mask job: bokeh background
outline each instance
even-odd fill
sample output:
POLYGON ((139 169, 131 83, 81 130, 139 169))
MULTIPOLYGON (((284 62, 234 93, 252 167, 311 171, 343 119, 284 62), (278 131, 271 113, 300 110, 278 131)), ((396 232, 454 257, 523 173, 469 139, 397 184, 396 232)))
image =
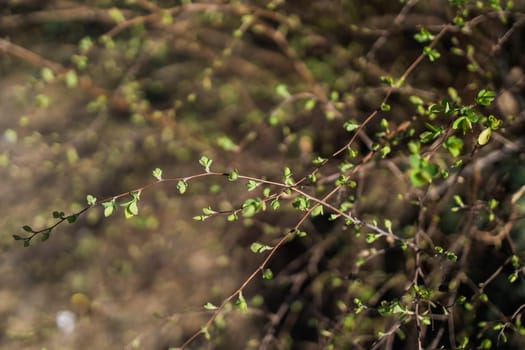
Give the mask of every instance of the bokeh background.
MULTIPOLYGON (((341 125, 350 118, 361 121, 380 105, 386 91, 381 76, 400 76, 421 52, 422 46, 412 38, 423 26, 435 34, 458 13, 453 1, 147 1, 60 1, 5 0, 0 2, 0 205, 0 349, 165 349, 179 345, 203 325, 211 314, 202 307, 207 301, 217 305, 235 290, 262 260, 248 250, 253 240, 275 241, 301 217, 291 206, 233 223, 220 216, 201 223, 191 219, 207 206, 227 211, 251 196, 241 185, 219 178, 190 181, 188 193, 180 195, 173 183, 160 184, 141 193, 138 216, 125 220, 122 209, 106 219, 101 208, 91 209, 74 224, 59 225, 46 243, 35 239, 27 249, 11 238, 25 225, 38 229, 53 224, 52 211, 75 212, 85 206, 87 193, 100 199, 127 192, 155 181, 150 172, 158 166, 166 177, 189 176, 203 171, 197 160, 204 154, 214 160, 213 169, 226 172, 236 167, 243 174, 279 180, 286 165, 299 177, 307 174, 316 155, 328 156, 347 143, 350 137, 341 125)), ((354 269, 352 263, 367 244, 347 240, 338 225, 322 220, 304 224, 311 235, 299 244, 284 247, 271 264, 275 271, 285 271, 275 285, 258 279, 243 291, 251 310, 243 315, 230 306, 216 324, 212 342, 198 341, 191 346, 212 349, 272 348, 320 349, 327 344, 321 329, 341 326, 341 309, 330 302, 346 291, 377 296, 394 295, 403 284, 403 253, 396 250, 382 258, 362 276, 369 287, 348 287, 344 281, 354 269), (269 312, 277 312, 283 303, 293 310, 268 332, 269 312), (290 285, 301 287, 291 294, 298 303, 288 300, 290 285), (309 276, 294 284, 312 264, 309 276), (325 256, 314 261, 312 251, 325 256)), ((498 215, 509 219, 509 200, 525 183, 525 168, 523 160, 525 36, 524 5, 515 0, 512 10, 498 10, 483 2, 460 1, 469 11, 466 19, 479 18, 468 31, 452 30, 437 44, 442 56, 435 63, 425 59, 392 98, 393 109, 388 118, 394 130, 408 120, 419 131, 425 126, 406 96, 418 96, 428 104, 454 93, 471 102, 479 89, 488 86, 499 93, 491 111, 508 125, 484 154, 495 150, 498 158, 484 168, 478 180, 482 200, 495 196, 505 206, 498 215)), ((395 192, 413 193, 409 182, 378 163, 361 175, 359 212, 366 218, 378 215, 392 219, 397 228, 415 222, 415 210, 395 201, 395 192)), ((523 274, 511 288, 504 275, 494 290, 494 307, 458 322, 463 332, 475 334, 478 320, 492 317, 495 309, 510 317, 525 300, 523 274)), ((503 264, 509 253, 508 246, 473 240, 469 261, 460 268, 478 284, 503 264)), ((343 348, 368 348, 376 333, 341 334, 343 348)), ((450 242, 460 219, 445 215, 436 242, 450 242)), ((524 256, 523 220, 517 219, 512 229, 516 252, 524 256)), ((374 318, 360 324, 363 329, 388 331, 388 327, 374 318)), ((508 349, 524 346, 523 334, 514 330, 508 349)), ((371 136, 378 130, 379 118, 366 131, 371 136)), ((395 149, 396 160, 407 159, 403 150, 395 149)), ((325 176, 338 171, 336 165, 327 165, 325 176)), ((417 348, 389 343, 380 348, 417 348)))

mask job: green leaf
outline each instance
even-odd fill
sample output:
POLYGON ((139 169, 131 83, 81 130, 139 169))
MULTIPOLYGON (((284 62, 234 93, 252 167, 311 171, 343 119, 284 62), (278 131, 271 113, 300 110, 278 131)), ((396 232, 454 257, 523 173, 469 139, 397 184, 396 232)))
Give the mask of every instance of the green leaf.
POLYGON ((12 236, 14 240, 23 240, 24 238, 18 235, 14 234, 12 236))
POLYGON ((128 211, 133 215, 138 215, 138 206, 136 201, 132 201, 127 208, 128 211))
POLYGON ((34 232, 32 228, 28 225, 25 225, 22 227, 24 231, 32 233, 34 232))
POLYGON ((183 180, 179 180, 176 187, 180 194, 184 194, 186 191, 188 186, 188 182, 187 184, 186 180, 182 179, 183 180))
POLYGON ((228 175, 228 180, 231 181, 236 181, 238 179, 239 175, 239 171, 237 169, 233 169, 228 175))
POLYGON ((496 130, 501 126, 502 122, 501 120, 497 118, 490 114, 488 118, 489 126, 492 130, 496 130))
POLYGON ((483 89, 479 91, 475 100, 476 104, 477 104, 481 106, 487 106, 491 104, 494 100, 496 96, 496 92, 489 90, 483 89))
POLYGON ((381 148, 380 152, 379 152, 380 154, 383 159, 390 153, 391 153, 391 147, 389 145, 385 145, 385 146, 381 148))
POLYGON ((67 222, 71 224, 76 222, 77 218, 77 215, 71 215, 66 217, 67 222))
POLYGON ((41 241, 45 241, 49 239, 50 235, 50 230, 48 230, 44 232, 41 235, 41 241))
POLYGON ((452 262, 456 262, 458 259, 458 258, 456 254, 452 252, 446 252, 445 254, 447 259, 452 262))
POLYGON ((284 98, 288 98, 290 95, 290 94, 286 85, 284 84, 278 84, 275 89, 276 93, 280 96, 284 98))
POLYGON ((284 84, 280 84, 275 87, 275 91, 277 94, 278 95, 284 98, 290 97, 290 92, 288 92, 288 87, 284 84))
POLYGON ((234 221, 238 220, 238 217, 236 213, 232 213, 228 215, 227 220, 231 222, 234 221))
POLYGON ((261 184, 257 182, 252 180, 249 180, 246 186, 247 186, 248 191, 251 191, 257 188, 257 187, 261 184))
POLYGON ((125 18, 121 11, 118 8, 114 7, 112 9, 111 7, 108 11, 109 16, 117 23, 120 23, 125 21, 125 18))
POLYGON ((200 165, 204 167, 206 172, 208 173, 210 172, 210 168, 213 161, 214 160, 209 159, 208 157, 203 155, 200 159, 199 161, 200 165))
POLYGON ((391 109, 391 105, 383 102, 380 107, 381 111, 390 111, 391 109))
POLYGON ((455 157, 459 156, 462 150, 464 144, 462 139, 457 137, 453 135, 449 136, 442 145, 449 151, 451 155, 455 157))
POLYGON ((265 251, 273 249, 273 247, 263 244, 259 242, 254 242, 250 245, 250 249, 253 253, 257 253, 259 254, 265 252, 265 251))
POLYGON ((250 198, 246 200, 245 200, 243 204, 242 205, 242 213, 244 217, 252 217, 262 209, 263 209, 263 204, 260 198, 250 198))
POLYGON ((66 74, 65 78, 66 86, 69 88, 73 88, 77 86, 78 84, 78 78, 76 72, 73 70, 69 70, 66 74))
POLYGON ((289 167, 285 167, 283 173, 283 179, 284 183, 288 186, 293 186, 295 183, 294 179, 293 179, 291 170, 289 167))
POLYGON ((414 35, 414 39, 420 43, 428 42, 429 41, 433 40, 434 36, 429 31, 424 28, 421 28, 419 32, 414 35))
POLYGON ((243 296, 242 292, 239 292, 239 295, 236 304, 240 310, 240 311, 244 313, 247 312, 248 308, 245 298, 243 296))
POLYGON ((97 198, 89 194, 86 197, 87 202, 89 206, 92 206, 96 204, 97 198))
POLYGON ((41 71, 41 75, 42 79, 46 82, 49 82, 53 80, 54 78, 54 73, 50 68, 46 67, 43 67, 41 71))
POLYGON ((366 242, 370 244, 376 241, 378 237, 378 235, 373 233, 368 233, 370 234, 367 234, 366 238, 366 242))
POLYGON ((280 201, 279 203, 278 199, 275 199, 270 202, 270 206, 271 206, 273 210, 278 210, 280 206, 280 201))
POLYGON ((455 129, 460 129, 462 130, 464 134, 472 129, 472 123, 469 117, 465 116, 460 116, 462 117, 459 117, 454 121, 452 126, 454 130, 455 129))
POLYGON ((65 214, 62 212, 57 211, 53 211, 52 216, 54 216, 52 217, 56 219, 60 218, 63 218, 65 214))
POLYGON ((238 147, 228 136, 224 135, 222 136, 221 136, 217 139, 217 143, 220 147, 226 151, 234 151, 238 149, 238 147))
POLYGON ((211 207, 207 207, 202 209, 203 214, 208 215, 213 215, 217 213, 218 212, 214 211, 211 207))
POLYGON ((211 338, 211 336, 207 327, 201 327, 200 332, 204 335, 205 339, 209 341, 211 338))
POLYGON ((162 179, 162 170, 160 168, 156 168, 152 171, 152 175, 159 181, 163 180, 162 179))
POLYGON ((107 217, 111 215, 116 207, 115 199, 113 199, 113 200, 101 203, 104 209, 104 216, 107 217))
POLYGON ((305 103, 305 107, 304 105, 305 110, 310 111, 314 109, 316 104, 316 100, 312 98, 313 99, 308 99, 305 103))
POLYGON ((343 127, 347 132, 351 132, 359 128, 359 124, 357 122, 353 121, 346 121, 343 125, 343 127))
POLYGON ((323 207, 322 205, 318 205, 312 210, 311 215, 313 217, 318 216, 323 214, 323 207))
POLYGON ((486 128, 480 133, 477 140, 478 144, 482 146, 488 143, 491 137, 492 129, 490 128, 486 128))
POLYGON ((210 302, 208 302, 203 306, 205 310, 216 310, 217 308, 217 306, 216 306, 210 302))
POLYGON ((295 234, 298 237, 306 237, 307 235, 307 233, 305 231, 297 230, 296 229, 295 234))
POLYGON ((394 83, 394 79, 392 77, 386 76, 381 76, 380 79, 381 82, 389 86, 392 86, 394 83))
POLYGON ((425 46, 423 50, 423 54, 427 56, 430 61, 433 62, 439 58, 440 57, 440 53, 435 49, 428 46, 425 46))
POLYGON ((262 274, 262 278, 266 280, 270 280, 273 279, 273 275, 274 277, 272 270, 268 268, 267 268, 263 270, 262 274))
POLYGON ((307 197, 301 196, 297 196, 292 203, 293 207, 301 211, 305 211, 309 209, 310 207, 310 202, 307 197))

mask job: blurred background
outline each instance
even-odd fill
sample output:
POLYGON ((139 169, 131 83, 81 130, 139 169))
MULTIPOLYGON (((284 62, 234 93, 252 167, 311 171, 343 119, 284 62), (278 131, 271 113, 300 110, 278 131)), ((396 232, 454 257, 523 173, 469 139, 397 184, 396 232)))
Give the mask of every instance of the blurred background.
MULTIPOLYGON (((289 166, 299 179, 312 169, 311 161, 318 156, 327 157, 350 141, 350 134, 341 126, 345 120, 362 120, 380 105, 386 91, 381 76, 399 77, 419 55, 423 47, 412 38, 423 27, 436 34, 460 12, 453 1, 312 1, 189 1, 137 0, 119 1, 5 0, 0 2, 0 205, 1 215, 0 248, 0 349, 166 349, 180 345, 206 322, 211 314, 202 307, 207 301, 217 305, 237 289, 263 259, 248 250, 253 241, 275 242, 302 217, 291 206, 231 223, 221 216, 201 223, 191 219, 205 207, 226 210, 237 207, 252 195, 239 184, 218 178, 190 181, 188 193, 180 196, 174 183, 159 184, 141 193, 138 216, 125 220, 122 209, 106 219, 101 208, 91 209, 74 224, 60 224, 45 243, 36 238, 27 249, 11 238, 25 225, 38 229, 54 224, 53 210, 73 214, 85 206, 87 193, 100 199, 131 191, 154 181, 152 170, 159 167, 166 178, 188 176, 202 172, 198 160, 203 154, 213 159, 212 169, 223 173, 236 168, 243 174, 280 181, 284 166, 289 166)), ((199 339, 189 348, 224 349, 322 349, 333 336, 322 336, 322 328, 343 330, 341 308, 330 301, 337 296, 393 295, 406 278, 401 276, 407 264, 399 248, 382 257, 362 277, 367 286, 350 286, 346 280, 354 270, 353 264, 367 245, 347 238, 341 226, 323 218, 305 223, 305 230, 312 233, 302 242, 283 247, 272 263, 273 272, 285 271, 275 285, 258 278, 243 291, 251 310, 244 315, 229 307, 216 323, 211 344, 199 339), (315 265, 303 281, 297 273, 315 265), (271 323, 271 312, 281 315, 277 323, 271 323), (286 316, 279 314, 280 305, 287 305, 286 316), (324 257, 314 261, 313 251, 324 257)), ((417 96, 428 104, 454 94, 470 104, 479 89, 488 86, 499 94, 491 111, 509 125, 484 152, 497 151, 497 159, 482 169, 480 200, 495 197, 506 205, 498 215, 509 219, 510 198, 525 184, 523 155, 524 115, 524 5, 516 1, 512 10, 498 9, 482 2, 459 1, 468 10, 465 19, 479 18, 468 31, 450 30, 438 44, 442 56, 435 63, 425 59, 391 99, 392 111, 388 116, 391 130, 406 127, 405 120, 418 131, 425 127, 407 96, 417 96)), ((416 194, 406 178, 393 176, 387 166, 379 164, 361 174, 359 213, 368 217, 376 215, 393 219, 395 230, 417 225, 417 211, 406 202, 395 202, 395 191, 416 194)), ((525 299, 522 275, 509 296, 505 276, 495 290, 494 307, 458 321, 458 333, 477 334, 477 320, 512 314, 525 299)), ((510 254, 507 246, 488 241, 475 245, 462 268, 475 284, 484 281, 510 254), (493 266, 481 265, 493 256, 493 266)), ((370 320, 359 325, 348 324, 348 335, 340 334, 340 348, 368 348, 385 324, 370 320)), ((434 240, 443 244, 457 238, 458 216, 445 216, 434 240)), ((524 254, 523 219, 513 225, 515 251, 524 254)), ((518 349, 525 345, 522 334, 515 330, 507 348, 518 349)), ((392 151, 397 160, 406 162, 407 153, 399 147, 392 151)), ((365 131, 373 136, 380 128, 378 118, 365 131)), ((337 164, 326 166, 324 176, 338 173, 337 164)), ((475 139, 465 142, 465 158, 474 147, 475 139)), ((378 344, 383 348, 416 349, 412 346, 378 344)), ((366 139, 359 139, 359 152, 367 149, 366 139)), ((489 337, 496 345, 497 332, 489 337)))

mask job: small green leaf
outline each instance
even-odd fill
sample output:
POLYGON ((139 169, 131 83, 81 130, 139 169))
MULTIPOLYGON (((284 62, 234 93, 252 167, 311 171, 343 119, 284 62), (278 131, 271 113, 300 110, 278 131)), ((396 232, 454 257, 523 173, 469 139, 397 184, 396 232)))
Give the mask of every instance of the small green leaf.
POLYGON ((49 239, 50 235, 50 230, 48 230, 44 232, 41 235, 41 241, 45 241, 49 239))
POLYGON ((479 145, 483 146, 484 145, 488 143, 491 137, 492 129, 490 128, 486 128, 480 133, 477 140, 479 145))
POLYGON ((206 340, 210 340, 211 338, 211 336, 207 327, 201 327, 201 330, 200 331, 204 336, 206 340))
POLYGON ((276 199, 275 199, 270 202, 270 206, 271 206, 273 210, 278 210, 280 206, 280 202, 276 199))
POLYGON ((186 191, 188 186, 188 182, 187 184, 186 180, 179 180, 176 187, 180 194, 184 194, 186 191))
POLYGON ((323 214, 323 207, 322 205, 318 205, 312 210, 311 215, 313 217, 318 216, 323 214))
POLYGON ((357 122, 353 121, 346 121, 343 125, 344 129, 348 132, 351 132, 359 128, 359 124, 357 122))
POLYGON ((421 28, 419 32, 414 35, 414 39, 420 43, 422 43, 427 42, 433 40, 434 36, 427 30, 425 28, 421 28))
POLYGON ((501 126, 502 122, 501 120, 497 118, 490 114, 488 118, 489 126, 492 130, 496 130, 501 126))
POLYGON ((220 136, 217 140, 217 144, 223 149, 227 151, 234 151, 238 149, 238 147, 228 136, 224 135, 222 136, 220 136))
POLYGON ((107 217, 111 215, 116 207, 115 199, 113 199, 113 200, 101 203, 104 209, 104 216, 107 217))
POLYGON ((280 96, 284 98, 288 98, 290 95, 290 94, 286 85, 284 84, 278 84, 275 89, 276 93, 280 96))
POLYGON ((208 157, 203 155, 200 159, 199 161, 200 165, 204 167, 206 172, 208 173, 210 172, 210 168, 213 161, 214 160, 209 159, 208 157))
POLYGON ((136 201, 132 201, 127 208, 132 215, 138 215, 138 206, 136 201))
POLYGON ((208 302, 203 306, 205 310, 216 310, 217 308, 217 306, 216 306, 210 302, 208 302))
POLYGON ((250 249, 253 253, 257 253, 259 254, 265 252, 265 251, 273 249, 273 247, 263 244, 259 242, 254 242, 250 245, 250 249))
POLYGON ((304 105, 305 110, 310 111, 314 109, 316 104, 316 100, 314 99, 308 99, 305 103, 305 107, 304 105))
POLYGON ((447 252, 445 253, 447 260, 448 260, 452 262, 456 262, 458 259, 457 255, 455 253, 451 252, 447 252))
POLYGON ((236 181, 238 179, 239 175, 239 173, 237 169, 235 169, 231 171, 228 175, 228 180, 231 181, 236 181))
POLYGON ((273 279, 273 275, 274 277, 272 270, 268 268, 267 268, 263 270, 262 275, 263 279, 269 280, 273 279))
POLYGON ((24 247, 29 247, 30 243, 31 242, 27 239, 24 239, 23 244, 24 247))
POLYGON ((388 145, 384 145, 386 146, 382 147, 379 153, 380 153, 381 157, 382 158, 384 159, 389 153, 390 155, 391 149, 392 148, 388 145))
POLYGON ((120 23, 125 21, 125 18, 119 8, 113 7, 114 8, 110 8, 108 11, 109 16, 117 23, 120 23))
POLYGON ((453 135, 449 136, 442 145, 449 151, 452 156, 456 157, 460 155, 464 144, 462 139, 457 137, 453 135))
POLYGON ((89 194, 86 196, 87 204, 90 206, 92 206, 96 204, 97 198, 89 194))
POLYGON ((32 228, 28 225, 25 225, 22 227, 24 231, 32 233, 34 232, 32 228))
POLYGON ((509 282, 512 283, 516 282, 517 281, 519 276, 518 271, 515 271, 509 275, 508 278, 509 282))
POLYGON ((152 175, 159 181, 163 180, 162 179, 162 170, 160 168, 156 168, 152 171, 152 175))
POLYGON ((18 235, 14 234, 12 236, 14 240, 23 240, 24 238, 18 235))
POLYGON ((284 183, 288 186, 292 186, 296 183, 295 182, 292 177, 292 172, 290 168, 289 167, 285 167, 283 173, 283 179, 284 183))
POLYGON ((61 218, 60 219, 64 218, 65 215, 64 212, 55 211, 54 210, 52 214, 53 218, 57 219, 61 218))
POLYGON ((307 235, 307 233, 305 231, 297 230, 296 229, 295 234, 298 237, 306 237, 307 235))
POLYGON ((44 67, 43 69, 42 67, 41 74, 42 78, 45 82, 49 82, 53 80, 54 78, 54 73, 50 68, 46 67, 44 67))
POLYGON ((384 224, 388 232, 392 233, 392 221, 388 219, 385 219, 384 222, 384 224))
POLYGON ((381 111, 390 111, 391 109, 391 105, 383 102, 380 107, 381 109, 381 111))
POLYGON ((240 310, 240 311, 244 313, 247 312, 248 308, 245 298, 243 296, 242 292, 239 292, 239 295, 236 304, 240 310))
POLYGON ((491 104, 494 100, 496 96, 496 92, 489 90, 483 89, 479 91, 475 100, 476 103, 481 106, 487 106, 491 104))
POLYGON ((427 56, 430 61, 433 62, 439 58, 440 57, 440 53, 435 49, 432 48, 428 46, 425 46, 423 50, 423 54, 427 56))
POLYGON ((234 221, 238 220, 238 217, 236 213, 231 213, 233 214, 229 214, 227 218, 227 220, 231 222, 234 221))
POLYGON ((307 197, 301 196, 297 196, 292 203, 293 207, 301 211, 305 211, 309 209, 310 207, 310 202, 307 197))
POLYGON ((67 222, 71 224, 76 222, 77 218, 77 215, 71 215, 66 217, 67 222))
POLYGON ((257 182, 252 180, 249 180, 246 186, 247 186, 248 191, 252 191, 258 187, 261 184, 257 182))
POLYGON ((73 88, 77 86, 78 84, 78 78, 76 72, 73 70, 69 70, 66 74, 65 78, 66 86, 69 88, 73 88))
POLYGON ((374 240, 377 240, 378 236, 379 235, 372 233, 368 233, 370 234, 367 234, 366 238, 366 242, 370 244, 376 241, 374 240))
POLYGON ((207 207, 202 209, 203 214, 208 215, 212 215, 218 213, 215 211, 210 207, 207 207))
POLYGON ((326 158, 323 158, 319 156, 317 157, 311 162, 315 165, 319 165, 326 161, 326 158))
POLYGON ((394 82, 394 79, 392 77, 386 76, 381 76, 380 79, 381 82, 389 86, 392 86, 394 82))

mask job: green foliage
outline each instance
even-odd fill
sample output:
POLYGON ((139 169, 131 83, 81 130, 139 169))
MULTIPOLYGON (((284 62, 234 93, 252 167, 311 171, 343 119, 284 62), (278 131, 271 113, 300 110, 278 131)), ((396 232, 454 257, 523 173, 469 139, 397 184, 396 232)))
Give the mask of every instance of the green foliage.
MULTIPOLYGON (((159 266, 177 259, 177 266, 191 266, 191 286, 202 280, 210 294, 201 300, 207 319, 187 320, 190 325, 201 324, 188 339, 174 339, 187 349, 200 336, 216 348, 300 348, 298 333, 309 331, 327 349, 399 347, 409 349, 437 348, 488 349, 504 343, 523 347, 523 240, 517 234, 523 227, 523 166, 516 160, 524 144, 518 105, 522 74, 502 67, 517 64, 522 47, 515 38, 523 11, 513 9, 512 1, 452 1, 414 6, 406 1, 380 5, 321 1, 301 9, 285 1, 213 3, 184 1, 169 5, 147 1, 112 4, 111 9, 93 2, 93 28, 63 24, 80 30, 63 39, 69 46, 55 61, 2 40, 0 49, 37 67, 23 95, 38 112, 51 110, 61 101, 51 88, 87 97, 79 109, 89 117, 79 121, 87 136, 65 142, 64 152, 57 152, 59 133, 49 135, 51 152, 67 160, 50 175, 88 170, 107 178, 90 182, 90 176, 58 179, 73 204, 36 218, 11 237, 27 248, 35 237, 55 245, 54 230, 65 223, 96 227, 103 218, 112 216, 120 207, 126 220, 126 227, 153 230, 162 240, 139 242, 108 229, 108 241, 114 238, 124 247, 109 270, 132 274, 142 264, 127 261, 182 244, 179 231, 210 231, 223 246, 217 259, 201 258, 200 253, 171 254, 159 266), (246 341, 229 336, 229 325, 240 318, 258 317, 265 323, 246 341), (233 290, 224 290, 226 273, 235 263, 244 277, 233 290), (97 137, 106 123, 129 131, 97 137), (378 25, 373 10, 388 14, 380 19, 396 18, 393 23, 378 25), (120 171, 148 166, 147 177, 120 171), (205 278, 197 276, 201 260, 212 269, 205 278), (106 148, 98 155, 88 153, 98 142, 106 148), (81 158, 103 159, 93 167, 81 158), (435 11, 449 14, 436 23, 435 11), (111 193, 117 183, 123 193, 111 193), (506 293, 510 282, 516 291, 506 293)), ((19 129, 7 128, 3 136, 8 149, 2 165, 34 136, 22 117, 19 129)), ((178 315, 158 318, 165 324, 186 321, 178 315)), ((41 169, 53 169, 52 162, 42 162, 41 169)), ((16 163, 9 171, 20 176, 16 163)), ((75 256, 84 254, 81 241, 75 256)), ((199 232, 192 241, 204 243, 199 232)), ((87 284, 72 277, 74 286, 87 284)), ((188 304, 204 296, 193 295, 188 304)), ((78 126, 67 124, 73 134, 78 126)), ((8 17, 0 27, 11 25, 8 17)), ((49 31, 59 24, 49 23, 49 31)))

